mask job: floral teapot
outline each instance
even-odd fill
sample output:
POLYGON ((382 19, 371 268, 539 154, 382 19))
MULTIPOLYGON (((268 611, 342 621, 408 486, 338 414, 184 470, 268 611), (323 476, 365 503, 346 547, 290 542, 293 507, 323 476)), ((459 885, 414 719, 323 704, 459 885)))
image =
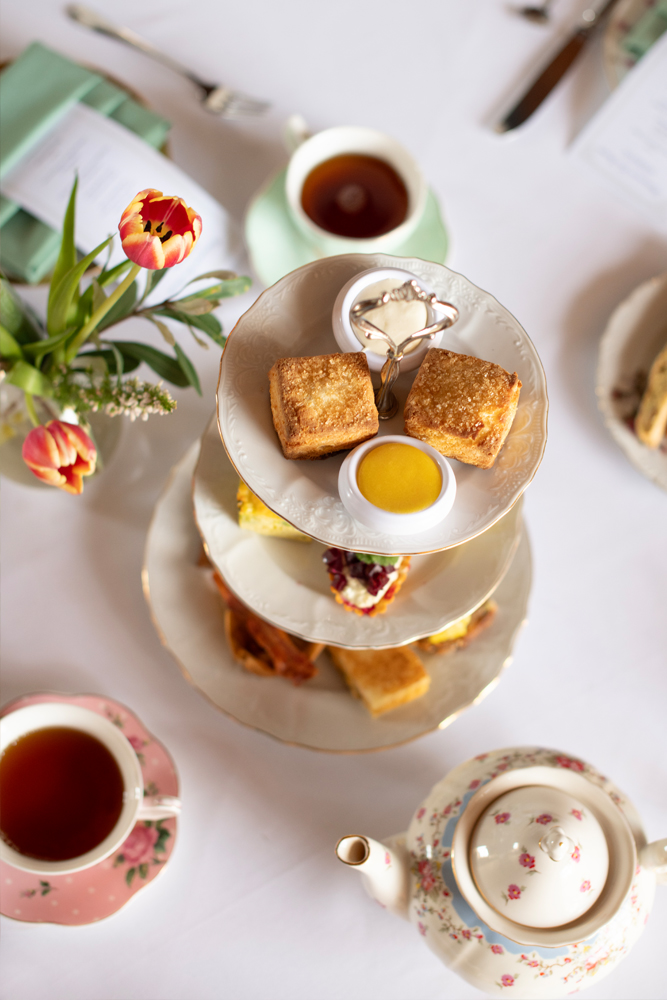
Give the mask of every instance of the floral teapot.
POLYGON ((368 892, 387 909, 413 922, 434 952, 473 985, 489 994, 533 998, 560 997, 580 990, 610 972, 640 936, 651 908, 656 882, 667 883, 667 839, 648 845, 635 809, 610 781, 584 762, 545 748, 517 748, 484 754, 459 766, 433 788, 412 819, 408 832, 381 843, 362 836, 343 836, 335 849, 340 860, 362 872, 368 892))

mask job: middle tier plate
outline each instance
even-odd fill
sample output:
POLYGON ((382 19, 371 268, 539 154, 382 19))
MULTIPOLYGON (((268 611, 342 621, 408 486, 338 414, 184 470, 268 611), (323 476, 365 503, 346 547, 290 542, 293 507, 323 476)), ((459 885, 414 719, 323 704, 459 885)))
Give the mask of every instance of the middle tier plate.
POLYGON ((321 557, 325 547, 316 541, 308 543, 261 536, 238 526, 236 495, 239 479, 222 445, 214 419, 202 438, 201 452, 193 480, 194 516, 209 556, 229 586, 248 607, 275 626, 306 639, 344 647, 383 648, 404 644, 444 629, 482 604, 499 584, 510 565, 521 536, 521 501, 488 531, 465 544, 442 552, 412 557, 411 569, 401 590, 384 615, 361 618, 337 604, 329 588, 329 578, 321 557))

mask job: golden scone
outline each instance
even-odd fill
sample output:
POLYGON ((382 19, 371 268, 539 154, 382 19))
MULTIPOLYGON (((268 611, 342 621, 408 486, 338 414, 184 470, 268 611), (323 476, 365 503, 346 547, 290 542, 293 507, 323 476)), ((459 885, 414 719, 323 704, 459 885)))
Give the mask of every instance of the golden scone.
POLYGON ((263 535, 291 539, 310 543, 311 538, 300 531, 271 510, 248 488, 246 484, 240 481, 237 493, 238 521, 241 528, 263 535))
POLYGON ((433 446, 445 456, 482 468, 491 468, 510 429, 517 407, 521 385, 517 373, 511 374, 497 364, 438 348, 432 348, 427 352, 408 397, 404 412, 406 433, 433 446))
POLYGON ((406 646, 381 650, 363 649, 352 650, 329 646, 328 650, 337 668, 341 670, 353 694, 361 699, 374 717, 403 705, 425 694, 430 686, 430 678, 416 653, 406 646))
POLYGON ((350 449, 378 434, 379 422, 366 354, 359 352, 310 357, 279 359, 269 371, 269 380, 272 418, 285 457, 289 459, 315 459, 345 449, 350 449))
POLYGON ((465 648, 478 634, 489 626, 495 618, 497 611, 497 604, 491 600, 486 602, 473 613, 464 617, 440 632, 417 641, 418 648, 429 653, 450 653, 456 649, 465 648))
POLYGON ((652 363, 649 374, 646 389, 642 397, 637 415, 635 419, 635 430, 640 440, 650 448, 654 449, 659 447, 667 431, 667 344, 652 363))

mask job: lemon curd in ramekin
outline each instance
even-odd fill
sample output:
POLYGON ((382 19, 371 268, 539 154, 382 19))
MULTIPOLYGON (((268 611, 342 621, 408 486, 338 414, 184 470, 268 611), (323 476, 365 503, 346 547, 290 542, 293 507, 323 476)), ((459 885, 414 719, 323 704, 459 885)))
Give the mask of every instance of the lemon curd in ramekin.
POLYGON ((433 527, 446 517, 452 508, 456 494, 456 480, 450 465, 442 455, 425 442, 398 435, 391 435, 370 440, 360 445, 351 452, 342 464, 339 475, 339 493, 343 504, 351 515, 368 527, 391 534, 402 535, 415 534, 433 527))

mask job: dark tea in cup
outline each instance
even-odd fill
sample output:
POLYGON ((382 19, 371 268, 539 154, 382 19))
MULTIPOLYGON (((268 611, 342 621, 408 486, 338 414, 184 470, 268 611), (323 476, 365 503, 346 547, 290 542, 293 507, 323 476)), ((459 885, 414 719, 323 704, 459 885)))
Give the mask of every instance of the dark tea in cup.
POLYGON ((0 758, 0 832, 4 841, 21 855, 45 861, 65 861, 79 857, 96 848, 114 829, 123 808, 124 786, 122 774, 115 757, 100 740, 85 731, 60 726, 37 729, 22 736, 6 747, 0 758))
POLYGON ((308 217, 320 228, 332 234, 348 238, 365 239, 381 236, 401 225, 407 216, 409 199, 406 185, 393 167, 384 160, 374 156, 357 153, 345 153, 326 160, 316 165, 304 180, 301 195, 302 208, 308 217))

